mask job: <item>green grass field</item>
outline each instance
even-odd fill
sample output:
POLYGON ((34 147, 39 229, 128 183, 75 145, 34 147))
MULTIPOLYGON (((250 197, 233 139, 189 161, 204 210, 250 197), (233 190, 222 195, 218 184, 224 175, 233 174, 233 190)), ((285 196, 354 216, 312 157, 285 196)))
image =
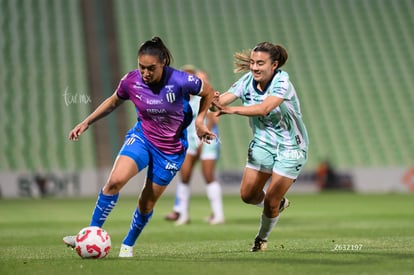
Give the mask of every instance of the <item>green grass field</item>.
POLYGON ((166 196, 159 201, 152 219, 137 242, 133 259, 121 259, 117 257, 121 241, 129 226, 130 218, 136 203, 136 198, 121 196, 117 206, 103 227, 111 234, 112 248, 108 257, 100 260, 83 260, 73 251, 65 247, 61 240, 64 235, 76 233, 88 223, 96 198, 82 199, 38 199, 0 200, 0 274, 218 274, 414 274, 414 198, 412 194, 360 195, 348 193, 325 193, 321 194, 289 194, 292 205, 282 215, 278 224, 271 234, 267 251, 255 253, 248 252, 257 231, 261 209, 242 203, 238 196, 225 196, 226 225, 208 226, 203 219, 210 214, 208 202, 204 196, 193 197, 191 203, 191 225, 178 227, 162 219, 172 206, 172 197, 166 196))

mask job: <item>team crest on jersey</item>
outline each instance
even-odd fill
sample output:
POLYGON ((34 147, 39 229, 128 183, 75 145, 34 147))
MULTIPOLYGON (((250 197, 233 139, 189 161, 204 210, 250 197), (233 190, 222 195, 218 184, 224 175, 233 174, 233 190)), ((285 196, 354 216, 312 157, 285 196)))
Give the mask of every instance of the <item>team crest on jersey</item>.
POLYGON ((166 85, 165 88, 167 89, 166 98, 169 103, 171 103, 175 102, 175 99, 176 101, 174 90, 173 92, 174 85, 166 85))

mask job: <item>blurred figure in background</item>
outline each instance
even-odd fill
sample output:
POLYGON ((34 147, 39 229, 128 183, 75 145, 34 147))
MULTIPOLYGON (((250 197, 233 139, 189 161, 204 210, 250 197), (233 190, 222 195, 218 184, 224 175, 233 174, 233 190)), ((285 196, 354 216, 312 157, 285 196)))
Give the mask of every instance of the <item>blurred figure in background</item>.
POLYGON ((330 189, 335 189, 337 185, 337 179, 336 174, 334 170, 329 161, 322 161, 317 168, 316 173, 316 179, 319 190, 330 189))
POLYGON ((41 173, 36 173, 34 177, 34 180, 39 190, 40 195, 41 197, 45 197, 48 195, 48 191, 47 184, 48 184, 47 177, 41 173))
POLYGON ((336 170, 330 161, 326 160, 320 163, 316 170, 315 176, 317 185, 320 191, 327 190, 336 190, 353 191, 353 182, 352 175, 346 173, 342 173, 336 170))
MULTIPOLYGON (((201 161, 202 174, 206 184, 206 190, 207 196, 210 202, 211 210, 211 215, 207 219, 208 223, 214 225, 224 223, 224 217, 221 187, 215 176, 215 167, 219 157, 220 143, 218 138, 209 144, 201 142, 196 133, 194 120, 187 129, 188 133, 188 139, 189 147, 187 151, 185 159, 180 171, 180 180, 177 184, 175 196, 175 203, 172 212, 166 215, 165 219, 169 221, 175 221, 176 225, 182 225, 190 223, 189 207, 190 203, 191 190, 190 183, 193 171, 197 161, 201 161)), ((208 75, 206 72, 197 70, 195 66, 189 64, 183 66, 181 69, 186 72, 195 75, 204 82, 209 83, 208 75)), ((218 137, 218 117, 213 112, 208 112, 206 124, 208 128, 218 137)), ((198 113, 200 99, 191 95, 190 104, 194 114, 198 113)))

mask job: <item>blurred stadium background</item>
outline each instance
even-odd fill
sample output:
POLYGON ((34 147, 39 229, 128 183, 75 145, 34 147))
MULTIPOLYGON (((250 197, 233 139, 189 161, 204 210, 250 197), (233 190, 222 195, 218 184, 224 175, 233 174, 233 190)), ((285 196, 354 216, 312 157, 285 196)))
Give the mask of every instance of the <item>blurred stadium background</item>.
MULTIPOLYGON (((414 126, 414 81, 412 77, 414 60, 414 2, 410 0, 257 0, 102 0, 0 0, 0 187, 4 196, 30 196, 37 177, 42 175, 56 186, 74 182, 75 186, 68 190, 63 187, 63 195, 82 192, 84 186, 102 184, 122 143, 125 131, 135 123, 134 106, 129 103, 123 105, 120 110, 99 122, 75 144, 67 139, 68 132, 114 90, 120 78, 127 72, 136 68, 136 54, 139 44, 155 35, 161 36, 174 55, 174 68, 190 63, 208 72, 214 87, 223 92, 240 76, 233 73, 233 53, 250 48, 259 42, 268 41, 284 45, 289 53, 289 59, 284 68, 289 73, 299 95, 303 114, 311 139, 310 158, 305 170, 303 182, 314 182, 313 174, 321 162, 328 160, 339 173, 348 172, 362 191, 365 184, 375 191, 379 180, 384 191, 406 191, 414 188, 414 126)), ((222 149, 218 172, 228 176, 221 181, 233 180, 244 167, 247 145, 251 135, 246 117, 224 116, 220 122, 222 149)))

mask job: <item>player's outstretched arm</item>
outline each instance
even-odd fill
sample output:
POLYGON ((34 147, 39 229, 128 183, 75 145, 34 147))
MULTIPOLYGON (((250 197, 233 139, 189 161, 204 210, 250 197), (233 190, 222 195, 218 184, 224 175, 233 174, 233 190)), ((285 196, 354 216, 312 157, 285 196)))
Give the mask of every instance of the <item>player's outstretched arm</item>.
POLYGON ((230 114, 229 110, 231 110, 231 108, 226 106, 234 102, 237 98, 237 96, 229 92, 228 92, 221 94, 220 93, 216 91, 214 97, 212 104, 212 108, 210 108, 211 111, 216 112, 217 112, 217 116, 219 116, 223 114, 230 114))

